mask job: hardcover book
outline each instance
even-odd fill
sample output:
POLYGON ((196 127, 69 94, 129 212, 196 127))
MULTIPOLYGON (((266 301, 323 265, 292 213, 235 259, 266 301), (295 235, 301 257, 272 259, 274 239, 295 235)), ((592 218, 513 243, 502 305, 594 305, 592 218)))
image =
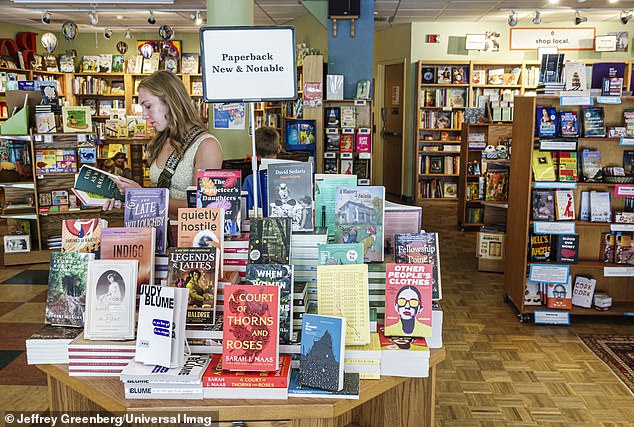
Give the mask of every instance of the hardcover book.
POLYGON ((195 248, 168 248, 168 286, 180 288, 186 288, 189 292, 189 299, 187 307, 187 324, 197 325, 201 324, 210 325, 215 322, 219 259, 215 246, 195 248))
POLYGON ((560 263, 571 263, 576 264, 578 260, 579 242, 579 234, 560 234, 553 236, 553 252, 554 256, 553 261, 560 263))
POLYGON ((151 227, 155 229, 156 254, 164 254, 167 248, 168 216, 169 190, 164 188, 128 188, 125 195, 124 214, 124 227, 151 227))
POLYGON ((426 84, 431 84, 436 83, 436 71, 434 67, 422 67, 421 70, 421 83, 426 84))
POLYGON ((86 318, 84 330, 84 337, 89 340, 129 340, 135 338, 135 321, 138 261, 134 260, 97 260, 88 263, 86 298, 86 318))
POLYGON ((276 218, 291 217, 293 232, 312 231, 314 227, 313 220, 313 183, 312 172, 310 163, 301 163, 288 163, 270 164, 268 168, 268 189, 269 217, 276 218))
POLYGON ((337 187, 335 199, 335 210, 337 214, 335 218, 335 243, 362 243, 364 250, 364 262, 384 261, 384 233, 385 188, 381 186, 369 186, 365 187, 337 187))
POLYGON ((581 154, 582 172, 584 182, 595 182, 599 179, 598 175, 601 170, 601 152, 597 150, 583 149, 581 154))
POLYGON ((567 283, 561 283, 557 284, 549 283, 547 285, 547 307, 555 309, 572 309, 572 287, 571 282, 569 278, 567 283))
POLYGON ((609 192, 591 191, 589 196, 590 214, 590 221, 595 222, 611 222, 612 218, 611 203, 611 196, 609 192))
POLYGON ((249 253, 248 262, 255 264, 290 264, 291 238, 291 218, 251 218, 249 241, 249 253))
POLYGON ((90 107, 84 106, 62 106, 62 116, 63 130, 65 133, 92 132, 92 125, 90 107))
POLYGON ((432 298, 435 301, 442 299, 442 293, 439 246, 438 237, 438 233, 404 233, 395 235, 395 259, 396 263, 411 264, 431 264, 433 273, 432 298))
POLYGON ((555 221, 555 210, 554 195, 553 191, 547 190, 534 190, 532 194, 532 218, 536 221, 555 221))
POLYGON ((388 336, 431 337, 432 333, 432 299, 433 265, 429 264, 402 264, 386 263, 385 317, 385 327, 384 332, 388 336))
POLYGON ((589 107, 582 110, 583 137, 606 137, 604 115, 604 109, 601 107, 589 107))
POLYGON ((552 107, 537 106, 536 118, 537 122, 537 136, 543 137, 544 136, 556 136, 558 128, 558 118, 556 109, 552 107))
POLYGON ((576 276, 575 281, 573 288, 572 299, 572 305, 587 308, 591 308, 594 291, 596 287, 596 280, 591 278, 580 276, 576 276))
POLYGON ((356 177, 343 174, 315 174, 315 224, 319 227, 328 227, 328 238, 334 238, 335 220, 335 213, 331 207, 335 205, 336 193, 337 186, 354 186, 358 183, 356 177))
POLYGON ((367 264, 350 264, 348 265, 326 265, 317 267, 317 291, 318 311, 320 315, 345 317, 347 325, 346 334, 346 345, 363 345, 370 342, 368 268, 367 264), (340 286, 343 282, 346 286, 340 286))
POLYGON ((532 157, 532 164, 533 176, 535 181, 556 181, 556 177, 555 170, 551 153, 546 151, 534 150, 532 157))
POLYGON ((286 389, 289 384, 289 378, 291 367, 291 356, 279 356, 279 369, 274 371, 262 371, 258 372, 242 371, 231 371, 223 369, 222 360, 222 355, 214 353, 211 357, 211 362, 203 375, 203 387, 206 389, 220 389, 219 391, 229 388, 240 388, 244 391, 255 388, 260 389, 282 388, 286 389))
POLYGON ((564 54, 560 54, 544 54, 542 57, 540 71, 540 83, 551 83, 562 82, 563 63, 564 59, 564 54))
POLYGON ((555 193, 556 217, 557 220, 575 220, 575 209, 574 194, 572 190, 556 190, 555 193))
POLYGON ((553 251, 553 241, 552 243, 553 236, 549 234, 532 234, 530 237, 530 251, 529 258, 531 262, 550 261, 553 251))
POLYGON ((98 218, 82 218, 80 219, 66 219, 62 221, 62 237, 61 248, 63 252, 80 252, 99 253, 101 242, 102 229, 106 227, 107 222, 98 218))
POLYGON ((229 285, 224 287, 225 309, 223 319, 223 336, 222 363, 223 369, 232 370, 257 371, 276 371, 279 366, 279 288, 275 286, 229 285))
MULTIPOLYGON (((485 200, 492 201, 506 201, 508 197, 508 191, 509 175, 508 170, 495 170, 491 169, 486 171, 485 177, 486 181, 485 194, 485 200)), ((446 193, 444 197, 450 197, 446 193)))
POLYGON ((558 174, 558 181, 565 182, 574 182, 578 181, 578 176, 577 151, 560 151, 557 152, 558 174))
POLYGON ((117 179, 116 175, 109 173, 88 165, 83 165, 80 169, 75 179, 73 191, 78 197, 85 204, 83 195, 94 195, 101 196, 103 201, 100 206, 107 200, 112 199, 124 201, 124 197, 112 179, 117 179))
POLYGON ((319 265, 333 265, 356 264, 363 264, 363 245, 360 243, 343 243, 341 244, 318 244, 318 261, 319 265))
POLYGON ((126 259, 139 261, 139 269, 137 279, 137 286, 139 287, 144 284, 154 284, 155 246, 155 229, 150 227, 141 227, 137 228, 123 227, 104 228, 102 231, 100 259, 126 259))
POLYGON ((360 375, 359 373, 344 373, 343 388, 337 391, 333 391, 310 387, 299 384, 300 373, 300 369, 292 369, 288 389, 288 395, 292 397, 311 398, 316 398, 321 399, 325 398, 342 399, 359 399, 360 375))
POLYGON ((575 111, 560 111, 559 114, 560 132, 562 137, 579 137, 579 126, 577 112, 575 111))
POLYGON ((224 234, 235 235, 239 234, 242 220, 240 206, 241 184, 241 171, 237 170, 204 169, 198 171, 197 180, 197 208, 221 208, 225 209, 224 219, 225 223, 224 234))
POLYGON ((300 359, 300 372, 299 383, 305 386, 334 391, 342 390, 344 383, 344 370, 346 327, 346 318, 305 313, 302 319, 302 325, 300 359))
POLYGON ((61 326, 84 327, 84 319, 88 262, 94 260, 94 254, 90 253, 66 252, 51 252, 48 282, 48 290, 45 314, 45 322, 50 325, 61 326))
POLYGON ((245 279, 247 284, 262 286, 277 286, 279 289, 279 332, 280 344, 291 344, 293 328, 292 322, 293 318, 293 265, 275 264, 250 264, 246 266, 246 275, 245 279))

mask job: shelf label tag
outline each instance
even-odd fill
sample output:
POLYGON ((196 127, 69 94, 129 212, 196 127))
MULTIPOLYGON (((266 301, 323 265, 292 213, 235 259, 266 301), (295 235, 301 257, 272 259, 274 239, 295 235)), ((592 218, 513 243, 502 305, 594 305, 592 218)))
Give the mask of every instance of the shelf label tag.
POLYGON ((77 141, 78 143, 82 143, 87 141, 87 135, 85 134, 78 134, 77 137, 77 141))
POLYGON ((534 324, 555 325, 570 325, 570 312, 566 311, 558 311, 538 310, 534 310, 534 324))
POLYGON ((342 133, 345 134, 354 134, 354 130, 356 130, 353 128, 342 128, 342 133))
POLYGON ((597 103, 606 104, 621 104, 621 97, 619 96, 597 96, 597 103))
POLYGON ((367 103, 367 101, 363 99, 355 99, 354 101, 354 105, 357 106, 365 106, 367 103))
POLYGON ((342 152, 344 153, 340 153, 341 160, 342 159, 352 159, 353 157, 353 153, 347 152, 342 152))
POLYGON ((628 185, 620 184, 615 186, 615 190, 614 193, 615 197, 630 197, 634 196, 634 185, 628 185))
POLYGON ((629 138, 621 137, 620 140, 620 145, 634 146, 634 138, 629 138))
POLYGON ((336 158, 336 154, 338 153, 332 152, 325 152, 324 154, 324 158, 336 158))
POLYGON ((594 99, 590 96, 561 96, 560 99, 560 106, 579 106, 594 105, 594 99))
POLYGON ((469 150, 484 150, 486 147, 486 142, 474 141, 470 141, 469 140, 468 145, 469 150))
POLYGON ((371 159, 371 153, 358 153, 360 159, 371 159))
POLYGON ((558 139, 540 139, 540 150, 547 151, 577 151, 577 139, 564 139, 560 138, 558 139))
POLYGON ((541 189, 577 189, 577 182, 550 182, 542 181, 534 183, 534 188, 541 189))
POLYGON ((359 179, 358 181, 358 185, 368 185, 369 187, 370 183, 370 180, 368 179, 359 179))
POLYGON ((53 135, 44 135, 44 143, 53 143, 53 135))
POLYGON ((534 234, 576 234, 576 226, 575 222, 556 222, 538 221, 533 222, 533 230, 534 234))
POLYGON ((603 273, 604 277, 634 277, 634 265, 629 267, 604 267, 604 271, 603 273))
POLYGON ((326 128, 326 134, 337 134, 339 133, 339 129, 337 128, 326 128))
POLYGON ((562 265, 540 264, 530 264, 529 279, 536 282, 557 283, 567 284, 570 272, 570 267, 562 265))
POLYGON ((613 232, 624 231, 634 231, 634 224, 611 224, 609 229, 613 232))

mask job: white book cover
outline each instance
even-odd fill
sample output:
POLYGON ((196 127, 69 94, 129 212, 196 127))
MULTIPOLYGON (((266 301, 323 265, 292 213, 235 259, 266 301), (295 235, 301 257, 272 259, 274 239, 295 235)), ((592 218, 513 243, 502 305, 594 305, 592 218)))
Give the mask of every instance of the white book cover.
POLYGON ((172 337, 175 332, 173 329, 176 300, 175 293, 176 288, 151 285, 142 285, 140 291, 140 297, 135 360, 145 364, 165 366, 172 366, 172 337))
POLYGON ((591 308, 593 296, 596 285, 596 279, 587 278, 582 276, 576 276, 572 296, 572 304, 576 306, 587 308, 591 308))
POLYGON ((91 340, 126 340, 135 338, 135 321, 138 260, 96 260, 88 263, 86 298, 86 317, 84 333, 85 338, 91 340))
POLYGON ((555 190, 556 214, 556 220, 575 220, 575 209, 574 194, 572 190, 555 190))
POLYGON ((586 68, 584 62, 571 62, 566 63, 564 67, 565 77, 565 92, 576 92, 578 97, 587 93, 586 80, 586 68))
POLYGON ((581 191, 581 198, 580 206, 579 221, 590 221, 590 191, 581 191))
POLYGON ((310 163, 292 163, 270 164, 268 168, 268 189, 269 217, 290 217, 292 221, 292 232, 310 231, 314 230, 313 217, 313 187, 312 168, 310 163))
POLYGON ((189 296, 189 290, 186 288, 175 288, 175 298, 173 322, 173 329, 171 353, 171 363, 170 367, 183 366, 185 359, 185 343, 186 339, 185 335, 187 311, 189 296))
POLYGON ((611 197, 609 192, 602 192, 592 191, 590 194, 590 220, 593 222, 611 222, 611 197))
POLYGON ((202 377, 210 361, 210 355, 189 355, 186 358, 182 367, 170 368, 154 365, 148 365, 132 360, 121 372, 120 377, 121 381, 140 380, 182 382, 189 383, 193 381, 202 381, 202 377))

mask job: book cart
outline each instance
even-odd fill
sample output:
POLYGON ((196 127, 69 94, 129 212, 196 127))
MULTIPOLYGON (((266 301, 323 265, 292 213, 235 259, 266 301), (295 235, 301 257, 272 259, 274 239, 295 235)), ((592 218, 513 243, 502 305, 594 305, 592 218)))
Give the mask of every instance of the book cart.
MULTIPOLYGON (((582 191, 601 191, 610 193, 612 213, 624 210, 625 197, 615 197, 616 184, 605 182, 559 182, 537 183, 533 179, 531 162, 533 151, 539 148, 540 138, 534 136, 537 106, 553 107, 559 110, 576 111, 579 118, 583 110, 582 106, 561 106, 559 97, 545 96, 541 97, 519 97, 515 99, 516 117, 513 128, 513 147, 509 196, 509 220, 507 230, 507 244, 505 262, 504 299, 516 306, 520 321, 527 321, 536 310, 546 309, 545 306, 527 306, 524 300, 527 278, 531 265, 528 254, 529 232, 535 226, 531 216, 532 206, 532 193, 535 188, 566 189, 574 192, 575 208, 578 217, 582 191)), ((606 311, 598 311, 593 308, 582 308, 574 306, 569 311, 571 315, 617 316, 630 315, 634 312, 634 289, 631 285, 634 272, 633 265, 604 263, 601 256, 601 234, 632 226, 611 222, 571 221, 578 236, 578 263, 557 265, 569 267, 573 282, 576 274, 597 279, 596 290, 607 291, 614 301, 612 307, 606 311)), ((585 148, 601 151, 601 167, 622 166, 624 150, 629 147, 621 144, 621 138, 590 138, 578 137, 577 156, 585 148)), ((594 104, 605 109, 605 127, 624 126, 624 110, 634 108, 634 97, 620 97, 621 104, 594 104)), ((556 264, 542 261, 536 264, 556 264)))

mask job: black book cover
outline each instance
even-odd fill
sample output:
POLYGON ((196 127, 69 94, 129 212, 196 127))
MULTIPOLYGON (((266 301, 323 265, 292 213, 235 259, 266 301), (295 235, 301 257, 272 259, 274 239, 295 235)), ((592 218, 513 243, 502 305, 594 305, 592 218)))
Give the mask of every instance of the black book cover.
POLYGON ((578 234, 563 234, 561 235, 555 235, 553 240, 554 256, 554 261, 560 263, 571 263, 576 264, 578 260, 579 238, 578 234))
POLYGON ((535 190, 533 193, 533 207, 532 205, 533 220, 540 221, 555 221, 555 212, 554 195, 552 191, 546 190, 535 190))
POLYGON ((553 237, 549 234, 534 234, 530 236, 530 261, 535 262, 550 261, 552 257, 552 241, 553 237))
POLYGON ((583 121, 583 137, 605 137, 605 133, 604 110, 602 107, 595 107, 593 108, 587 108, 583 109, 582 113, 583 121))

